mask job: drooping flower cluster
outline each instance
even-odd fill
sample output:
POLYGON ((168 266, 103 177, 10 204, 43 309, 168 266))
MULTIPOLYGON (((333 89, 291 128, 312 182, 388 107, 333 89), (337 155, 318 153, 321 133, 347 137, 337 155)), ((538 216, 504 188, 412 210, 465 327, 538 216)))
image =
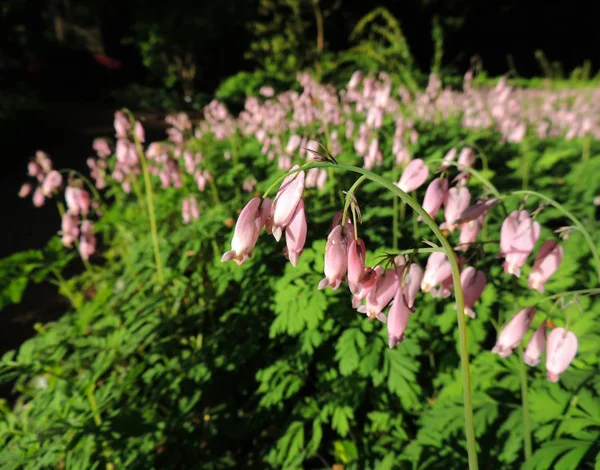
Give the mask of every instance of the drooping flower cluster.
POLYGON ((43 206, 46 198, 51 198, 56 191, 61 187, 63 180, 62 175, 57 171, 53 169, 52 161, 46 153, 42 151, 37 151, 34 160, 30 161, 28 165, 28 176, 36 178, 37 182, 37 186, 35 189, 31 183, 26 183, 21 186, 19 193, 19 197, 24 198, 33 193, 32 200, 34 206, 39 207, 43 206))
MULTIPOLYGON (((523 359, 526 364, 533 367, 538 366, 542 354, 546 348, 546 367, 549 381, 557 382, 560 375, 565 371, 576 355, 578 346, 577 336, 572 332, 561 327, 553 328, 546 339, 546 335, 549 322, 545 319, 531 336, 524 353, 523 359)), ((531 325, 536 312, 534 307, 526 307, 514 316, 507 324, 500 333, 492 351, 504 358, 512 354, 513 350, 520 346, 531 325)))

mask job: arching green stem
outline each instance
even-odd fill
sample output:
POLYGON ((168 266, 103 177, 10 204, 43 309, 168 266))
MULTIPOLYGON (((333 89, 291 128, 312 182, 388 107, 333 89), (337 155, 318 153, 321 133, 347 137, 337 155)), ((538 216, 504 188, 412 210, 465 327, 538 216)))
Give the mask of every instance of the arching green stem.
POLYGON ((364 175, 359 178, 354 183, 346 194, 341 224, 343 228, 346 222, 348 210, 350 206, 353 196, 355 192, 363 181, 364 181, 368 178, 364 175))
POLYGON ((600 294, 600 288, 593 288, 591 289, 584 289, 571 291, 567 291, 556 294, 549 296, 543 298, 537 302, 538 304, 547 301, 557 299, 562 297, 575 296, 589 296, 593 295, 600 294))
MULTIPOLYGON (((451 265, 455 297, 457 306, 457 320, 459 336, 459 349, 461 361, 461 371, 463 387, 465 430, 467 446, 469 470, 478 470, 478 464, 473 419, 472 397, 467 336, 466 321, 464 311, 464 298, 460 280, 460 270, 456 256, 452 247, 436 223, 422 207, 419 203, 391 182, 377 174, 366 169, 344 164, 337 164, 326 162, 310 162, 300 169, 319 168, 331 168, 356 173, 364 176, 369 180, 390 191, 398 197, 419 214, 437 238, 441 246, 446 254, 451 265)), ((277 181, 265 193, 266 198, 270 189, 276 185, 277 181)), ((290 173, 280 178, 281 180, 290 173)))
POLYGON ((512 195, 531 195, 539 198, 545 201, 563 213, 568 218, 572 221, 576 228, 581 232, 587 243, 595 263, 599 281, 600 283, 600 257, 596 247, 589 233, 580 221, 574 215, 558 202, 540 193, 529 190, 520 190, 509 193, 512 195))

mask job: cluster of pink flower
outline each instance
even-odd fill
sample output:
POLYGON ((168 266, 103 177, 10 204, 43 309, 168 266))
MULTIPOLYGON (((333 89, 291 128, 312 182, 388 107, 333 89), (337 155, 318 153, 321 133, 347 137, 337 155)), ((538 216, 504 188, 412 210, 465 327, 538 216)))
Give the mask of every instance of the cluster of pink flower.
POLYGON ((96 247, 96 238, 93 229, 93 223, 87 217, 90 211, 91 203, 91 198, 89 192, 82 188, 82 183, 79 181, 74 181, 68 185, 65 191, 65 198, 67 210, 62 217, 61 232, 63 245, 67 247, 71 247, 74 241, 79 237, 79 249, 81 257, 86 260, 95 253, 96 247))
POLYGON ((20 189, 19 196, 24 199, 33 193, 32 200, 35 207, 43 207, 46 198, 51 198, 55 191, 59 189, 62 184, 63 179, 61 174, 52 168, 53 166, 52 162, 48 155, 42 151, 37 151, 34 160, 30 161, 28 165, 28 175, 37 179, 37 186, 35 190, 31 183, 24 183, 20 189))
MULTIPOLYGON (((79 240, 79 249, 81 257, 86 260, 95 252, 96 244, 96 238, 93 232, 93 225, 87 218, 92 204, 89 192, 83 189, 81 181, 70 181, 65 190, 65 200, 67 209, 62 216, 60 235, 64 246, 71 247, 75 241, 79 240), (84 218, 82 222, 80 216, 84 218)), ((26 197, 33 191, 33 203, 35 207, 43 206, 46 198, 51 198, 56 195, 63 183, 63 176, 57 171, 52 169, 52 161, 44 151, 37 151, 34 159, 28 163, 28 172, 29 176, 37 178, 38 186, 34 192, 31 183, 24 183, 19 192, 20 197, 26 197)))
POLYGON ((114 121, 114 126, 116 133, 117 140, 116 149, 116 162, 112 172, 112 178, 121 184, 126 193, 131 192, 131 179, 136 177, 141 173, 140 162, 140 158, 132 132, 135 132, 135 137, 141 142, 145 142, 145 133, 143 127, 139 121, 132 122, 122 111, 116 111, 114 121))
POLYGON ((99 189, 105 188, 106 184, 106 171, 108 166, 107 159, 112 153, 108 140, 103 138, 95 138, 92 146, 96 153, 99 159, 89 158, 87 160, 87 164, 90 170, 90 174, 95 183, 95 186, 99 189))
MULTIPOLYGON (((429 257, 424 271, 418 264, 403 256, 387 257, 388 266, 385 270, 381 265, 365 267, 365 245, 351 221, 340 213, 336 213, 325 249, 325 277, 318 285, 319 290, 330 286, 335 291, 346 280, 353 296, 352 306, 372 319, 376 318, 387 324, 390 348, 401 342, 419 289, 436 297, 449 297, 453 287, 452 267, 445 253, 435 251, 429 257), (391 303, 387 316, 382 312, 391 303)), ((240 265, 250 257, 263 227, 279 241, 284 231, 286 239, 285 255, 295 267, 303 249, 307 234, 307 227, 303 199, 306 177, 305 171, 296 165, 285 178, 273 202, 256 197, 243 209, 236 224, 232 244, 232 249, 223 255, 222 261, 234 260, 240 265)), ((461 229, 460 243, 456 249, 466 250, 470 244, 475 243, 486 214, 500 201, 496 198, 484 200, 471 205, 471 195, 466 186, 475 155, 471 149, 462 149, 457 166, 459 173, 452 181, 457 184, 450 189, 447 176, 449 164, 456 156, 456 150, 449 152, 439 170, 441 175, 432 181, 426 191, 423 207, 433 218, 443 205, 445 214, 444 227, 450 232, 461 229)), ((528 212, 523 210, 510 213, 502 224, 500 246, 506 273, 519 276, 540 235, 540 224, 534 221, 528 212)), ((529 287, 543 292, 545 283, 558 268, 563 256, 562 247, 554 240, 548 240, 541 245, 529 275, 529 287)), ((468 265, 462 256, 457 259, 461 270, 460 283, 464 296, 464 313, 472 318, 476 317, 473 309, 486 287, 486 274, 482 271, 468 265)), ((406 192, 414 191, 423 185, 429 176, 429 169, 421 159, 415 159, 408 165, 396 185, 406 192)), ((548 363, 549 378, 556 379, 561 371, 559 365, 567 366, 570 360, 556 334, 550 336, 549 350, 548 363)), ((495 351, 506 351, 507 336, 512 344, 518 344, 525 334, 525 330, 517 343, 513 333, 512 320, 499 338, 495 351)), ((528 350, 528 363, 534 364, 533 351, 533 345, 528 350)), ((541 333, 537 332, 532 342, 538 344, 541 333)), ((352 211, 359 211, 353 199, 350 207, 352 211)), ((566 337, 575 337, 570 331, 566 337)))

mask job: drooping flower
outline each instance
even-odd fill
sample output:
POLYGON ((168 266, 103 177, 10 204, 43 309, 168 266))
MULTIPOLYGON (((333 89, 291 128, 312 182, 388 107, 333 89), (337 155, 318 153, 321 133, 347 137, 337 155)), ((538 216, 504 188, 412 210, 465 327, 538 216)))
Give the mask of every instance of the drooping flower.
POLYGON ((455 230, 458 226, 458 220, 465 209, 470 205, 471 195, 468 189, 464 186, 459 187, 454 187, 449 190, 445 205, 444 216, 445 214, 445 227, 451 232, 455 230))
POLYGON ((65 247, 71 247, 73 243, 79 235, 79 220, 78 216, 67 212, 62 215, 61 230, 62 242, 65 247))
POLYGON ((233 260, 239 265, 243 264, 251 256, 257 240, 264 223, 261 211, 261 197, 256 197, 250 200, 241 212, 236 223, 234 234, 231 244, 232 249, 224 254, 221 260, 223 262, 233 260))
POLYGON ((450 163, 454 161, 456 157, 457 152, 457 148, 451 148, 446 154, 443 159, 443 161, 441 165, 440 166, 440 170, 443 170, 448 168, 452 165, 450 163))
POLYGON ((357 294, 360 289, 360 284, 365 273, 365 258, 366 252, 365 245, 362 239, 358 238, 359 239, 353 239, 350 244, 348 250, 348 282, 350 290, 352 294, 357 294))
POLYGON ((486 285, 486 277, 483 271, 471 267, 467 267, 462 272, 460 277, 461 285, 463 291, 465 308, 464 313, 472 318, 477 317, 473 309, 474 304, 478 301, 486 285))
POLYGON ((434 252, 429 256, 423 276, 421 284, 421 288, 424 292, 428 292, 439 284, 452 276, 452 272, 450 262, 444 253, 440 252, 434 252))
POLYGON ((548 336, 546 348, 547 349, 546 358, 546 367, 548 375, 548 380, 552 382, 557 382, 560 376, 568 367, 576 355, 578 347, 578 341, 576 335, 572 332, 559 327, 552 330, 548 336))
POLYGON ((43 206, 45 202, 45 197, 43 191, 41 187, 38 187, 34 192, 32 199, 33 201, 33 205, 38 208, 43 206))
POLYGON ((472 243, 476 242, 479 233, 483 225, 484 219, 484 215, 480 215, 477 219, 461 225, 460 231, 458 250, 467 250, 472 243))
POLYGON ((546 341, 546 334, 547 322, 545 319, 540 326, 536 330, 530 339, 526 348, 523 359, 525 363, 532 367, 539 364, 541 355, 545 347, 546 341))
POLYGON ((81 257, 86 260, 95 253, 96 247, 96 239, 95 235, 93 231, 93 224, 88 220, 84 220, 81 225, 81 234, 79 246, 79 249, 81 257))
POLYGON ((131 124, 127 116, 121 111, 116 111, 114 117, 114 126, 117 138, 122 139, 127 138, 127 134, 130 128, 131 128, 131 124))
POLYGON ((387 319, 388 341, 389 348, 391 349, 404 340, 405 336, 404 332, 409 320, 409 314, 410 310, 405 300, 404 290, 398 284, 392 305, 390 308, 387 319))
POLYGON ((369 319, 377 317, 380 321, 385 322, 385 316, 382 312, 394 297, 399 285, 399 280, 396 269, 386 269, 382 274, 377 276, 376 286, 370 290, 366 297, 366 305, 359 306, 358 311, 362 313, 366 313, 369 319))
POLYGON ((448 191, 448 180, 445 178, 436 178, 428 185, 424 198, 423 205, 423 209, 433 218, 444 203, 447 197, 448 191))
POLYGON ((107 140, 102 138, 96 138, 93 142, 92 146, 99 158, 105 158, 111 155, 112 152, 110 148, 109 144, 107 140))
POLYGON ((140 142, 145 142, 145 132, 141 122, 137 121, 135 123, 135 135, 139 141, 140 142))
POLYGON ((521 267, 525 264, 539 237, 542 228, 538 222, 533 221, 531 217, 527 211, 513 211, 505 220, 501 226, 500 241, 500 255, 505 257, 504 268, 505 272, 519 277, 521 267))
POLYGON ((458 160, 458 170, 465 170, 465 166, 472 167, 475 161, 475 153, 470 147, 466 147, 461 150, 458 160))
POLYGON ((420 287, 423 276, 423 271, 421 267, 416 263, 412 263, 408 268, 405 275, 404 280, 404 287, 405 291, 406 304, 409 309, 413 308, 415 299, 420 287))
POLYGON ((536 312, 536 308, 531 307, 524 308, 513 317, 502 330, 498 337, 492 352, 504 357, 510 356, 515 348, 519 346, 530 327, 532 321, 536 312))
POLYGON ((307 231, 307 223, 304 208, 304 201, 301 199, 298 204, 295 212, 287 226, 285 228, 286 247, 284 249, 284 254, 294 267, 296 266, 299 258, 303 251, 303 248, 306 241, 307 231))
POLYGON ((53 192, 61 186, 62 182, 62 175, 57 171, 53 170, 48 173, 44 179, 42 185, 42 190, 43 194, 47 197, 51 196, 53 192))
POLYGON ((65 199, 68 211, 75 215, 83 214, 84 216, 88 214, 90 207, 91 202, 90 195, 87 191, 81 188, 74 186, 68 186, 65 190, 65 199))
POLYGON ((533 267, 529 275, 529 288, 533 289, 537 289, 540 293, 544 293, 544 285, 547 281, 557 270, 562 260, 564 253, 562 246, 554 240, 547 240, 542 245, 535 260, 533 267))
MULTIPOLYGON (((279 241, 286 226, 290 221, 295 212, 297 206, 302 197, 304 189, 305 171, 299 171, 291 174, 284 179, 274 200, 271 209, 271 213, 273 222, 272 229, 272 233, 276 240, 279 241)), ((291 171, 299 169, 298 164, 291 169, 291 171)))
POLYGON ((32 184, 26 183, 21 186, 21 187, 18 194, 20 198, 24 198, 30 195, 33 190, 32 184))
POLYGON ((340 285, 346 277, 348 256, 347 251, 348 247, 346 238, 344 234, 342 225, 338 224, 333 228, 328 237, 325 251, 324 266, 325 278, 321 280, 318 286, 319 290, 329 286, 334 290, 338 289, 340 285))
POLYGON ((422 159, 415 159, 408 164, 402 174, 399 181, 396 185, 405 192, 411 192, 419 188, 427 179, 429 175, 429 169, 422 159))

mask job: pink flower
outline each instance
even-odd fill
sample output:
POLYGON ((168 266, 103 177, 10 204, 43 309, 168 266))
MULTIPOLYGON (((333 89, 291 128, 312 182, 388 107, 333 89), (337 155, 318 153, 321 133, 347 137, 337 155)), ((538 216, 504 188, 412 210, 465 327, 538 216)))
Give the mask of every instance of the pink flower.
POLYGON ((302 139, 299 135, 295 134, 294 134, 292 135, 291 135, 285 150, 288 155, 290 155, 296 151, 300 145, 302 140, 302 139))
POLYGON ((540 235, 541 228, 539 223, 533 221, 527 211, 513 211, 505 220, 501 226, 500 241, 500 255, 505 257, 504 268, 505 272, 509 274, 513 274, 518 277, 520 276, 520 269, 525 263, 540 235))
POLYGON ((470 244, 476 242, 479 233, 483 225, 484 219, 484 215, 480 215, 477 219, 461 225, 461 232, 459 238, 459 244, 457 248, 458 249, 463 251, 468 249, 470 244))
POLYGON ((450 162, 452 162, 456 159, 457 149, 455 148, 451 148, 446 154, 443 159, 443 161, 441 165, 440 166, 440 170, 442 170, 446 169, 450 167, 450 162))
POLYGON ((191 219, 191 215, 190 200, 185 198, 182 202, 182 215, 183 223, 186 224, 190 223, 191 219))
POLYGON ((351 78, 347 86, 349 90, 353 90, 357 88, 360 83, 361 79, 362 81, 363 76, 362 72, 358 71, 355 71, 351 77, 351 78))
POLYGON ((380 275, 378 275, 375 287, 370 290, 366 297, 366 305, 359 306, 358 311, 362 313, 366 313, 369 319, 377 317, 380 321, 385 322, 385 317, 382 312, 394 297, 400 285, 398 275, 395 269, 388 269, 380 275))
POLYGON ((348 250, 348 282, 351 293, 355 294, 359 293, 361 281, 363 280, 365 268, 365 259, 366 251, 364 243, 362 239, 358 238, 359 239, 353 239, 350 244, 348 250))
POLYGON ((403 294, 403 290, 398 284, 392 305, 389 311, 387 319, 388 341, 389 348, 391 349, 404 340, 405 337, 404 332, 409 320, 409 308, 405 301, 405 295, 403 294))
POLYGON ((415 299, 420 287, 423 276, 423 270, 418 264, 412 263, 409 267, 404 278, 404 290, 405 294, 406 304, 409 309, 413 308, 415 299))
POLYGON ((93 232, 93 224, 88 220, 84 220, 81 226, 81 233, 79 249, 81 257, 86 260, 95 253, 96 245, 96 240, 95 236, 93 232))
POLYGON ((536 309, 532 307, 526 307, 514 316, 501 331, 491 352, 498 354, 502 357, 506 357, 512 354, 513 350, 518 347, 529 329, 532 321, 536 312, 536 309))
POLYGON ((523 359, 525 363, 532 367, 537 365, 540 361, 540 357, 545 347, 546 339, 546 335, 547 321, 543 321, 542 323, 534 333, 530 339, 526 348, 523 359))
POLYGON ((429 175, 429 169, 422 159, 415 159, 409 163, 402 174, 400 180, 396 185, 405 192, 411 192, 419 188, 427 179, 429 175))
POLYGON ((114 117, 114 126, 117 138, 122 139, 127 138, 127 134, 131 126, 128 117, 124 113, 120 111, 116 111, 114 117))
POLYGON ((191 218, 194 220, 198 220, 200 217, 200 209, 197 201, 192 195, 189 199, 190 203, 190 210, 191 218))
POLYGON ((342 225, 338 224, 333 228, 328 237, 325 252, 324 266, 325 278, 321 280, 318 286, 319 290, 329 286, 334 290, 338 289, 341 283, 345 278, 347 270, 348 252, 348 248, 347 239, 344 233, 342 225))
MULTIPOLYGON (((297 206, 302 197, 304 189, 305 171, 300 171, 289 175, 284 179, 276 196, 273 202, 271 210, 271 215, 273 223, 272 230, 273 235, 277 241, 279 241, 286 226, 290 221, 295 212, 297 206)), ((291 171, 299 169, 298 164, 291 169, 291 171)))
POLYGON ((440 252, 434 252, 429 256, 426 267, 421 284, 421 288, 424 292, 428 292, 433 288, 444 281, 449 278, 451 279, 452 273, 450 262, 444 253, 440 252))
POLYGON ((424 196, 423 207, 428 214, 433 218, 446 200, 448 192, 448 179, 435 178, 429 185, 424 196))
POLYGON ((20 198, 24 198, 30 195, 33 190, 32 184, 26 183, 21 186, 21 187, 18 194, 20 198))
POLYGON ((93 142, 92 146, 99 158, 105 158, 111 155, 112 152, 110 148, 109 144, 107 140, 102 138, 96 138, 93 142))
POLYGON ((36 207, 41 207, 44 205, 45 201, 45 197, 43 191, 41 187, 38 187, 34 192, 32 200, 33 200, 33 205, 36 207))
POLYGON ((259 92, 262 96, 267 97, 273 97, 275 93, 275 91, 272 87, 266 86, 264 86, 260 88, 259 92))
POLYGON ((537 289, 540 293, 544 293, 544 285, 548 280, 557 270, 562 260, 564 253, 562 246, 558 244, 555 240, 548 240, 542 244, 535 260, 533 267, 529 275, 529 288, 533 289, 537 289))
POLYGON ((458 220, 465 209, 469 206, 471 198, 469 190, 466 187, 462 186, 460 187, 455 187, 450 189, 445 204, 445 209, 444 213, 446 222, 445 223, 445 227, 452 233, 458 226, 458 220))
POLYGON ((295 212, 287 226, 285 228, 286 247, 284 249, 284 254, 294 267, 296 266, 299 258, 303 251, 303 248, 306 241, 307 231, 307 223, 304 208, 304 203, 302 199, 298 203, 295 212))
POLYGON ((559 327, 552 330, 549 335, 547 340, 546 367, 548 375, 548 380, 552 382, 557 382, 560 376, 568 367, 576 355, 578 347, 578 341, 576 335, 572 332, 559 327))
MULTIPOLYGON (((41 166, 42 170, 42 173, 49 173, 52 169, 53 165, 51 160, 48 155, 48 154, 40 150, 37 150, 35 158, 37 163, 41 166)), ((38 177, 40 176, 39 174, 38 177)))
POLYGON ((486 285, 486 277, 483 271, 479 270, 476 270, 472 267, 468 267, 463 270, 460 277, 461 285, 464 294, 465 314, 473 318, 477 317, 473 309, 474 304, 478 301, 486 285))
POLYGON ((232 249, 224 254, 221 260, 223 262, 233 260, 239 265, 243 264, 251 256, 260 232, 264 225, 264 221, 261 211, 261 197, 256 197, 250 200, 241 212, 236 223, 234 234, 231 244, 232 249))
POLYGON ((44 196, 48 197, 52 195, 53 192, 61 186, 62 182, 62 175, 57 171, 53 170, 46 175, 42 184, 42 189, 44 196))
POLYGON ((71 247, 73 242, 76 240, 79 235, 79 218, 75 215, 71 214, 67 212, 62 217, 61 228, 62 242, 65 247, 71 247))
POLYGON ((75 215, 83 214, 84 216, 88 214, 90 207, 91 200, 90 199, 90 194, 82 188, 72 186, 68 186, 65 190, 65 198, 67 206, 68 211, 75 215))
POLYGON ((478 203, 469 207, 463 211, 460 217, 455 223, 461 224, 469 222, 474 220, 481 216, 486 214, 493 206, 499 202, 499 199, 493 198, 480 203, 478 203))
POLYGON ((475 154, 473 150, 467 147, 462 149, 458 159, 458 170, 465 170, 464 166, 473 167, 475 160, 475 154))
POLYGON ((135 123, 135 134, 137 138, 141 143, 145 142, 145 132, 141 122, 137 121, 135 123))
POLYGON ((35 177, 39 175, 37 174, 43 173, 43 171, 41 167, 38 163, 32 161, 28 163, 28 175, 32 177, 35 177))

